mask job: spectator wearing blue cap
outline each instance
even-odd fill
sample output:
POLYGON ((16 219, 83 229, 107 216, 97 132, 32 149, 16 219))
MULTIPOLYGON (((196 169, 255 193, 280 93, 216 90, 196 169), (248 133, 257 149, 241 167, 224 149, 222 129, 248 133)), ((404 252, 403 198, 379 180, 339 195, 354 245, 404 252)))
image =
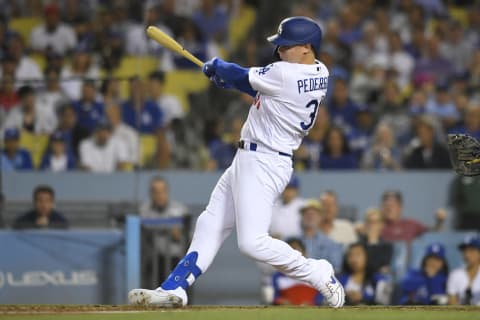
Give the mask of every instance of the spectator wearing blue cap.
POLYGON ((297 175, 292 175, 290 180, 274 208, 270 229, 270 234, 275 237, 283 239, 291 237, 297 237, 302 233, 301 226, 301 221, 300 210, 304 205, 306 200, 300 197, 299 198, 300 181, 297 175))
POLYGON ((476 235, 471 235, 466 237, 462 243, 458 247, 462 252, 465 265, 452 271, 448 277, 447 286, 447 291, 449 298, 449 304, 456 305, 460 304, 465 305, 480 305, 480 237, 476 235))
POLYGON ((433 243, 427 247, 421 265, 421 269, 414 269, 409 271, 403 279, 401 283, 402 294, 400 304, 417 305, 444 305, 448 303, 448 298, 446 289, 448 273, 448 263, 446 259, 444 246, 439 243, 433 243))
POLYGON ((65 139, 64 134, 60 131, 56 131, 51 135, 50 140, 49 147, 47 151, 43 157, 40 168, 43 170, 47 170, 55 172, 59 172, 64 171, 71 170, 75 169, 76 165, 75 158, 71 150, 67 149, 65 143, 65 139))
POLYGON ((20 137, 20 131, 16 128, 9 128, 4 131, 4 148, 1 153, 1 167, 2 171, 29 170, 33 170, 33 165, 30 153, 26 150, 20 147, 19 143, 20 137))

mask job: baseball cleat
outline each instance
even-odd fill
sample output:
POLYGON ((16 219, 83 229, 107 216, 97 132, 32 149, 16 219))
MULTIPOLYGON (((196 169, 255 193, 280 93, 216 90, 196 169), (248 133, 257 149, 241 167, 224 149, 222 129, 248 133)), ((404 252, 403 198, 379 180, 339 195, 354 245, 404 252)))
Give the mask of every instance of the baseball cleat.
POLYGON ((334 275, 330 276, 330 280, 323 284, 320 290, 321 293, 325 298, 329 306, 335 308, 339 308, 343 306, 345 302, 345 294, 344 289, 342 285, 334 275))
MULTIPOLYGON (((327 263, 327 266, 330 271, 330 275, 327 280, 321 283, 320 284, 318 289, 325 299, 330 307, 339 308, 343 306, 345 302, 345 294, 344 289, 342 285, 335 276, 333 268, 330 263, 325 260, 315 260, 319 264, 323 264, 327 263)), ((321 267, 325 268, 325 265, 321 267)))
POLYGON ((184 306, 187 304, 187 298, 186 294, 184 290, 169 290, 164 290, 159 288, 155 290, 141 289, 135 289, 131 290, 128 294, 128 299, 130 304, 142 306, 150 306, 167 307, 171 307, 176 308, 184 306))

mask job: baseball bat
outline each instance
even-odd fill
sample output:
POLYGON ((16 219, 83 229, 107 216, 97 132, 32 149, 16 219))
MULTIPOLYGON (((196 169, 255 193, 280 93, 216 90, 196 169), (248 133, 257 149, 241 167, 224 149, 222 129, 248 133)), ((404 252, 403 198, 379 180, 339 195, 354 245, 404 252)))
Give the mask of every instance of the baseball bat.
POLYGON ((149 26, 147 29, 147 35, 154 40, 166 48, 176 53, 181 55, 187 59, 194 63, 202 69, 204 63, 180 45, 180 44, 158 28, 154 26, 149 26))

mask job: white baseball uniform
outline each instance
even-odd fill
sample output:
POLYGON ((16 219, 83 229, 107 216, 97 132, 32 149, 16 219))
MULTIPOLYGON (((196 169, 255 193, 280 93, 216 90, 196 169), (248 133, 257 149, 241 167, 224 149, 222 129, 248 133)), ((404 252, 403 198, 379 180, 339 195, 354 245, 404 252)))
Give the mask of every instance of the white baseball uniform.
MULTIPOLYGON (((257 67, 249 69, 249 83, 258 93, 241 133, 244 149, 239 149, 231 165, 222 176, 213 191, 206 209, 198 218, 191 245, 188 252, 198 252, 197 265, 204 273, 210 265, 223 242, 236 225, 238 244, 241 251, 248 256, 258 261, 270 264, 289 276, 305 281, 317 286, 319 282, 329 278, 322 276, 322 270, 315 269, 311 262, 284 242, 270 237, 268 233, 271 220, 273 204, 288 183, 292 173, 292 152, 297 149, 315 121, 318 106, 326 94, 329 74, 327 68, 319 60, 313 64, 298 64, 279 61, 265 67, 257 67)), ((194 279, 189 279, 190 285, 194 279)))
POLYGON ((460 304, 466 304, 467 290, 470 287, 472 294, 471 300, 471 304, 476 305, 480 305, 480 272, 477 273, 474 279, 470 280, 465 267, 461 267, 456 269, 451 272, 448 278, 447 285, 447 293, 457 297, 460 304))

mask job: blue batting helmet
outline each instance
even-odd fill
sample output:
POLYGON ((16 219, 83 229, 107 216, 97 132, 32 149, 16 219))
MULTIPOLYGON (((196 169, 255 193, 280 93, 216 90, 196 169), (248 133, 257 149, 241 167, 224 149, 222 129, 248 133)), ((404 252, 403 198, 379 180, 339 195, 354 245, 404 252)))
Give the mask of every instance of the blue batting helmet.
POLYGON ((315 51, 319 52, 322 37, 322 33, 321 29, 315 21, 309 18, 301 16, 291 17, 285 19, 280 23, 277 34, 271 36, 267 38, 268 41, 278 46, 286 46, 306 44, 311 44, 315 51))

